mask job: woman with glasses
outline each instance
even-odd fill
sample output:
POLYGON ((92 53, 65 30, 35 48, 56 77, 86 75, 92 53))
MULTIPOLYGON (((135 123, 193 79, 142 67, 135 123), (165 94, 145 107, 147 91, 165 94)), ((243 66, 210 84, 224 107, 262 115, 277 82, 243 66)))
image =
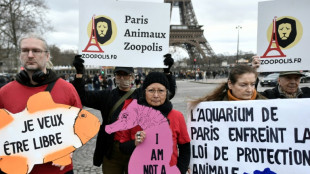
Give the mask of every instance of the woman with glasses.
MULTIPOLYGON (((170 88, 168 80, 164 74, 159 72, 150 72, 146 77, 143 83, 142 88, 142 96, 138 100, 138 104, 142 105, 147 106, 160 111, 162 115, 166 117, 169 123, 172 132, 173 144, 173 152, 170 163, 171 166, 177 165, 181 173, 181 174, 185 174, 188 169, 188 167, 190 160, 190 139, 188 134, 186 125, 184 117, 182 113, 174 109, 168 97, 170 88)), ((140 126, 137 126, 133 128, 125 131, 124 130, 120 142, 120 148, 124 153, 131 154, 135 148, 137 146, 142 143, 147 136, 140 126)))
MULTIPOLYGON (((140 98, 142 89, 140 88, 133 90, 131 85, 134 79, 134 69, 131 67, 115 67, 114 74, 115 78, 116 88, 112 90, 88 91, 85 90, 83 81, 82 79, 84 71, 84 61, 79 54, 77 55, 73 63, 77 72, 75 81, 73 83, 79 95, 84 106, 96 109, 101 111, 103 121, 98 134, 93 160, 93 164, 98 167, 102 165, 103 173, 106 174, 123 174, 128 172, 129 155, 121 152, 119 148, 119 143, 122 132, 117 132, 113 134, 107 134, 104 129, 106 125, 113 123, 118 119, 119 114, 124 107, 131 102, 133 98, 140 98)), ((174 77, 170 74, 170 68, 173 64, 173 60, 170 55, 165 57, 164 64, 169 66, 164 71, 172 87, 170 92, 171 92, 170 99, 174 96, 176 86, 174 77)))

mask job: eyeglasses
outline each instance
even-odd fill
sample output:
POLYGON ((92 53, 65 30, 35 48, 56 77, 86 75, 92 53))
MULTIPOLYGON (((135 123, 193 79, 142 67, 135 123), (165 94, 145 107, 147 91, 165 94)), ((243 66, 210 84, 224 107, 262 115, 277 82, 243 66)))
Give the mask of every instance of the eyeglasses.
POLYGON ((119 78, 123 77, 123 79, 127 80, 133 75, 129 74, 120 74, 116 73, 115 76, 117 79, 121 79, 119 78))
POLYGON ((157 92, 159 95, 163 95, 166 94, 166 90, 161 89, 157 90, 153 89, 146 89, 146 93, 147 92, 153 95, 157 92))
POLYGON ((46 51, 38 49, 21 49, 21 55, 29 55, 30 50, 34 56, 38 56, 42 55, 43 52, 49 52, 47 51, 46 51))

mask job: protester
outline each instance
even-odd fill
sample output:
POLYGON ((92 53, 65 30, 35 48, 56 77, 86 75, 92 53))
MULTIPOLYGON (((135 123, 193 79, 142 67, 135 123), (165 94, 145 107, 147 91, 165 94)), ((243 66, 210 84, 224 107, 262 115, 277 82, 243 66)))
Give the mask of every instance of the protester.
POLYGON ((108 90, 112 90, 113 88, 113 81, 111 76, 109 75, 108 74, 107 84, 107 88, 108 90))
POLYGON ((191 101, 189 105, 191 109, 201 102, 208 101, 228 101, 249 100, 266 99, 265 97, 258 93, 257 92, 255 88, 255 84, 257 76, 257 73, 255 69, 247 65, 236 65, 236 66, 232 68, 229 74, 228 80, 227 82, 222 84, 213 91, 212 93, 195 100, 191 101))
POLYGON ((85 83, 87 84, 87 88, 89 91, 93 90, 93 87, 92 80, 89 74, 88 74, 86 78, 85 83))
MULTIPOLYGON (((284 72, 280 72, 277 86, 271 89, 268 89, 260 93, 264 96, 270 99, 283 98, 310 98, 310 89, 309 87, 305 87, 299 88, 301 76, 305 76, 299 71, 282 71, 284 72)), ((255 68, 259 68, 260 64, 260 58, 257 56, 253 56, 252 65, 255 68)))
MULTIPOLYGON (((182 174, 185 174, 188 169, 189 164, 190 160, 190 139, 188 134, 186 125, 184 117, 182 113, 176 110, 174 110, 172 105, 168 98, 168 92, 170 88, 169 83, 167 79, 163 73, 157 72, 150 72, 146 77, 143 84, 142 89, 143 94, 138 100, 138 104, 148 106, 160 111, 164 116, 168 119, 173 136, 173 154, 170 162, 170 166, 177 165, 182 174)), ((121 139, 120 150, 131 155, 136 146, 142 143, 146 137, 145 133, 139 125, 129 130, 124 131, 121 139), (140 139, 136 136, 137 132, 139 132, 140 139)))
MULTIPOLYGON (((46 68, 50 60, 50 55, 46 41, 40 36, 34 33, 30 33, 20 38, 19 42, 20 52, 20 60, 24 70, 17 74, 16 80, 9 83, 0 89, 0 107, 5 109, 12 113, 18 113, 23 111, 26 107, 27 102, 30 96, 43 91, 48 91, 50 92, 55 103, 64 104, 77 107, 82 108, 81 102, 75 89, 72 85, 61 78, 58 78, 53 70, 46 68)), ((59 167, 59 164, 48 163, 35 165, 30 173, 31 174, 68 174, 73 173, 73 168, 72 163, 67 166, 63 166, 59 167)))
MULTIPOLYGON (((120 152, 119 147, 119 141, 121 136, 121 132, 117 132, 111 135, 106 133, 104 129, 106 125, 113 123, 117 120, 118 116, 127 100, 131 100, 133 98, 138 98, 141 94, 141 89, 139 88, 135 90, 131 89, 131 85, 134 79, 134 69, 131 67, 116 67, 114 71, 116 87, 112 91, 108 90, 94 91, 85 91, 83 82, 81 78, 83 77, 84 69, 83 60, 80 55, 77 55, 73 63, 75 67, 77 72, 75 81, 73 83, 79 94, 83 105, 95 109, 100 110, 102 115, 103 121, 98 134, 97 139, 93 162, 94 166, 100 166, 102 163, 102 169, 104 174, 120 174, 127 173, 128 167, 129 155, 120 152)), ((172 87, 170 90, 171 94, 169 97, 172 98, 175 93, 175 88, 176 84, 174 79, 170 72, 170 69, 174 62, 169 53, 170 56, 165 56, 164 64, 169 66, 163 70, 167 73, 166 74, 172 87)))
POLYGON ((95 91, 99 91, 100 89, 100 85, 101 87, 99 77, 97 74, 94 74, 93 80, 92 83, 93 81, 93 86, 95 91))
POLYGON ((136 88, 139 88, 141 83, 141 79, 140 79, 139 75, 136 75, 135 82, 136 88))

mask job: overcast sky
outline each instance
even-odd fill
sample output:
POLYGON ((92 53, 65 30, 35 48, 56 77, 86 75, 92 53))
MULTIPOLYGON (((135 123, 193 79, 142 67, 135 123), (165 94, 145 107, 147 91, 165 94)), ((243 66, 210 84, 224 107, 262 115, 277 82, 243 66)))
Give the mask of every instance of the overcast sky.
MULTIPOLYGON (((246 52, 251 52, 256 53, 257 29, 257 18, 258 2, 263 0, 192 0, 192 2, 199 25, 203 25, 204 35, 207 40, 216 54, 227 54, 234 55, 237 51, 237 45, 238 31, 235 27, 239 25, 243 28, 239 30, 239 50, 246 52)), ((49 7, 49 12, 47 15, 56 31, 47 34, 48 44, 54 44, 63 49, 71 49, 78 50, 79 12, 79 0, 49 0, 47 3, 49 7)), ((173 18, 171 24, 179 24, 178 18, 177 9, 173 9, 173 18)), ((156 2, 163 2, 163 0, 137 0, 135 1, 156 2)))

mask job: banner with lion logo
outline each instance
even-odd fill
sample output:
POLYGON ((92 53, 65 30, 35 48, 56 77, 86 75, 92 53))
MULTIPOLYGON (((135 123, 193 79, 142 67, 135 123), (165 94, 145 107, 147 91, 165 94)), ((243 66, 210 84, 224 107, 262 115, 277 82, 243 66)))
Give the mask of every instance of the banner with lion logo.
POLYGON ((80 1, 79 32, 79 53, 85 61, 85 65, 119 66, 146 67, 152 67, 157 68, 164 67, 163 62, 163 55, 169 52, 170 11, 170 3, 134 2, 123 2, 112 0, 90 0, 88 1, 80 1))
POLYGON ((290 0, 277 0, 275 1, 269 1, 259 2, 258 7, 258 24, 257 47, 257 54, 261 59, 261 66, 259 69, 260 72, 283 71, 306 70, 310 70, 310 61, 308 53, 308 44, 310 40, 310 32, 306 32, 310 30, 310 19, 307 17, 310 5, 310 1, 306 0, 300 0, 296 1, 290 0))

